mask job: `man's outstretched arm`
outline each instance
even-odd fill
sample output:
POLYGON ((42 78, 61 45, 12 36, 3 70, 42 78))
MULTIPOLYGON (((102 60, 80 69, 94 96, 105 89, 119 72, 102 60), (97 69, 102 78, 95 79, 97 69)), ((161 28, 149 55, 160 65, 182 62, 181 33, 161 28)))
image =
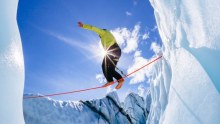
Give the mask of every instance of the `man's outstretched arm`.
POLYGON ((84 24, 82 22, 78 22, 78 26, 83 28, 86 29, 93 31, 102 36, 105 32, 104 30, 90 25, 84 24))

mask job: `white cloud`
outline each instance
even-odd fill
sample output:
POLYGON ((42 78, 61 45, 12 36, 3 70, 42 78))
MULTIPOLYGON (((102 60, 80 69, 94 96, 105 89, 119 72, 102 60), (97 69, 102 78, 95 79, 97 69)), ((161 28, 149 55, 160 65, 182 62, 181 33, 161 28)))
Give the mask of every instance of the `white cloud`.
POLYGON ((134 53, 134 57, 138 57, 141 56, 141 51, 137 51, 134 53))
POLYGON ((126 11, 126 15, 129 16, 133 15, 132 14, 131 12, 126 11))
POLYGON ((130 37, 131 33, 127 28, 117 28, 111 31, 114 36, 115 37, 117 42, 120 46, 125 47, 125 43, 128 38, 130 37))
POLYGON ((161 51, 161 47, 159 46, 160 45, 155 42, 152 42, 151 45, 150 49, 152 50, 157 54, 159 54, 161 51))
POLYGON ((125 53, 130 53, 134 51, 138 48, 139 39, 141 35, 140 32, 140 28, 141 28, 139 23, 135 25, 133 30, 129 30, 126 28, 117 28, 111 31, 115 37, 118 43, 122 48, 122 51, 125 53))
POLYGON ((149 65, 148 66, 147 64, 156 58, 153 57, 149 60, 143 57, 142 58, 141 51, 137 51, 134 53, 134 57, 133 64, 128 68, 127 73, 128 74, 129 74, 135 71, 136 72, 129 76, 130 80, 129 84, 136 84, 141 83, 150 79, 151 79, 152 73, 154 73, 154 67, 156 66, 152 66, 153 63, 149 65), (141 70, 136 71, 138 69, 139 69, 141 70), (145 67, 143 68, 142 68, 144 65, 145 67), (145 66, 145 65, 147 65, 147 66, 145 66))
POLYGON ((106 80, 103 74, 96 74, 96 78, 98 81, 98 82, 102 84, 102 83, 106 83, 106 80))
POLYGON ((144 40, 151 38, 149 37, 150 33, 148 32, 142 35, 142 37, 143 41, 144 40))
POLYGON ((140 29, 140 25, 138 24, 139 25, 135 25, 134 29, 131 33, 131 35, 129 39, 127 39, 127 46, 122 50, 126 53, 129 53, 136 50, 138 46, 139 36, 140 36, 139 33, 140 29))
MULTIPOLYGON (((132 66, 128 68, 127 73, 129 74, 137 69, 141 67, 147 63, 148 63, 148 60, 142 57, 141 55, 141 51, 136 51, 134 55, 134 61, 132 66)), ((147 68, 144 68, 134 73, 130 76, 131 78, 130 82, 128 83, 132 84, 135 84, 143 82, 146 80, 146 73, 148 73, 147 68)))

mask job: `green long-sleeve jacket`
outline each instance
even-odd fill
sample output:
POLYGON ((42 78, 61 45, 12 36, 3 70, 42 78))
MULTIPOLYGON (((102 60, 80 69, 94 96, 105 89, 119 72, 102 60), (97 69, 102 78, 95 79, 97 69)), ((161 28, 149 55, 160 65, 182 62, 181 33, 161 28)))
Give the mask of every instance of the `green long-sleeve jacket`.
POLYGON ((83 28, 90 30, 95 32, 100 36, 102 45, 106 51, 107 50, 109 50, 107 49, 116 43, 116 41, 114 37, 110 31, 103 29, 98 28, 90 25, 84 24, 83 23, 83 28))

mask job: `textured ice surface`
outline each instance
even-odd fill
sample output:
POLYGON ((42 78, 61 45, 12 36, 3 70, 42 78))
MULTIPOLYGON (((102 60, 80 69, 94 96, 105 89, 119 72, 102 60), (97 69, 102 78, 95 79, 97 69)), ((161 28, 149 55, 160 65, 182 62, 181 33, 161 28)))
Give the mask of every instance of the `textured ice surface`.
POLYGON ((154 8, 155 17, 157 22, 158 28, 163 44, 163 59, 158 62, 152 67, 153 73, 152 77, 150 77, 151 85, 151 90, 152 100, 150 113, 147 122, 149 124, 156 124, 160 123, 169 124, 218 124, 220 121, 220 75, 220 67, 219 63, 220 59, 220 18, 218 16, 220 1, 216 0, 192 0, 194 1, 187 0, 183 1, 177 0, 149 0, 154 8))
POLYGON ((1 0, 0 3, 0 101, 1 99, 0 106, 0 124, 23 124, 24 122, 23 118, 22 105, 23 88, 24 84, 24 72, 23 55, 21 43, 20 36, 17 25, 16 17, 18 0, 1 0))
MULTIPOLYGON (((26 99, 23 104, 24 106, 24 115, 26 124, 88 124, 86 123, 97 124, 140 124, 145 123, 147 118, 148 114, 145 107, 146 104, 144 99, 136 94, 130 93, 126 98, 123 107, 120 103, 116 92, 112 92, 105 97, 101 99, 92 100, 88 101, 59 101, 48 98, 26 99)), ((31 96, 30 94, 25 96, 31 96)))

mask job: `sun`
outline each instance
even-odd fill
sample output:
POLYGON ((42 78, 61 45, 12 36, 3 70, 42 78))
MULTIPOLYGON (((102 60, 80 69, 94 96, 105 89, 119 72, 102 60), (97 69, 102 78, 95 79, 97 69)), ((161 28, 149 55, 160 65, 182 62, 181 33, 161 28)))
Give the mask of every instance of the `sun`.
POLYGON ((109 52, 103 49, 101 51, 101 56, 103 57, 107 55, 108 53, 109 52))

